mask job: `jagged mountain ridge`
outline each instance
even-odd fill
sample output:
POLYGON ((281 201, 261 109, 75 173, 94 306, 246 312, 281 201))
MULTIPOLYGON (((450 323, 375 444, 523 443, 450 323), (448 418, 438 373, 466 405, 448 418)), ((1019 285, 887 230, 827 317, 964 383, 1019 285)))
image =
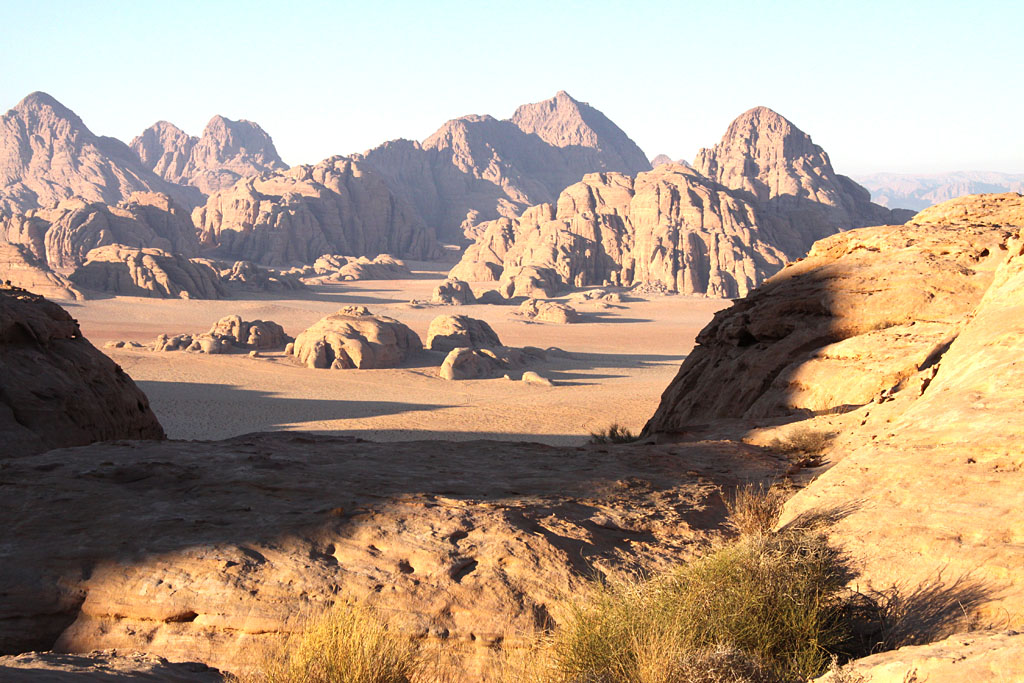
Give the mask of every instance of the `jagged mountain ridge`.
POLYGON ((617 171, 632 174, 651 169, 648 161, 637 145, 601 112, 561 91, 547 101, 520 106, 509 120, 473 115, 450 120, 422 143, 401 139, 388 142, 358 156, 388 180, 394 192, 408 199, 418 213, 445 239, 459 241, 478 232, 475 227, 481 221, 518 214, 529 205, 554 201, 560 191, 590 172, 617 171))
POLYGON ((200 192, 171 183, 151 172, 124 143, 114 138, 95 135, 76 114, 46 93, 33 92, 0 118, 0 211, 20 213, 33 208, 48 207, 73 196, 79 196, 88 201, 115 204, 135 192, 148 191, 168 194, 181 204, 190 207, 200 202, 200 192))
POLYGON ((855 180, 870 191, 875 201, 884 206, 919 211, 936 204, 967 195, 985 193, 1024 192, 1024 174, 1014 174, 979 171, 958 171, 949 173, 917 175, 913 174, 881 173, 855 176, 855 180))
POLYGON ((546 268, 566 288, 609 283, 627 286, 643 283, 656 284, 674 292, 730 297, 742 296, 789 261, 803 256, 816 240, 839 231, 869 225, 903 222, 906 218, 870 202, 868 192, 847 177, 836 174, 826 153, 785 117, 760 106, 735 119, 718 145, 700 152, 692 167, 669 163, 633 177, 597 173, 563 191, 556 202, 538 204, 517 216, 481 224, 479 240, 469 247, 450 275, 470 280, 500 280, 507 269, 546 268))
POLYGON ((282 171, 288 168, 279 155, 270 136, 257 124, 243 119, 235 121, 216 114, 209 122, 200 137, 191 136, 169 122, 159 121, 132 140, 130 147, 139 157, 144 165, 168 181, 183 185, 194 186, 207 195, 233 185, 241 178, 267 172, 282 171))

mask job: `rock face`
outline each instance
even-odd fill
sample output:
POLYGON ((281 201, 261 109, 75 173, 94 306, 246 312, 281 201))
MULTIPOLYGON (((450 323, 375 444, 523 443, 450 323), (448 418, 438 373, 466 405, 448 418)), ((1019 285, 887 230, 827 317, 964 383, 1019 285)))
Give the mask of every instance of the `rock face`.
POLYGON ((157 122, 132 141, 130 146, 146 167, 168 181, 183 185, 191 185, 206 194, 229 188, 243 178, 288 169, 277 152, 269 135, 256 123, 244 120, 234 121, 218 115, 211 119, 200 137, 190 136, 172 124, 165 121, 157 122))
POLYGON ((610 283, 625 286, 653 283, 673 292, 723 297, 741 297, 788 261, 803 256, 815 240, 844 229, 894 221, 890 210, 871 204, 867 191, 834 172, 826 154, 783 117, 761 107, 735 120, 718 147, 703 151, 693 167, 670 163, 659 165, 655 170, 632 177, 614 173, 591 174, 563 191, 555 203, 536 205, 511 218, 503 218, 478 225, 478 237, 449 275, 473 281, 511 279, 518 268, 541 268, 554 275, 559 286, 577 287, 610 283))
POLYGON ((395 192, 408 200, 429 225, 438 226, 441 239, 459 241, 476 232, 475 224, 502 216, 514 216, 532 204, 554 201, 560 191, 587 173, 599 171, 617 171, 630 174, 651 169, 640 148, 599 111, 561 91, 551 100, 521 106, 509 120, 498 120, 488 116, 467 116, 450 121, 421 143, 404 140, 391 141, 365 153, 361 158, 386 178, 395 192))
POLYGON ((0 241, 0 283, 8 282, 14 286, 23 288, 51 299, 80 300, 84 298, 83 294, 73 286, 67 278, 51 270, 26 250, 23 246, 0 241))
POLYGON ((422 343, 418 336, 404 324, 389 317, 372 315, 365 306, 350 306, 322 319, 296 337, 292 352, 301 364, 311 368, 348 369, 368 369, 396 367, 412 354, 422 350, 422 343))
POLYGON ((1024 545, 1017 530, 1024 529, 1024 483, 1017 444, 1024 436, 1019 412, 1024 376, 1019 359, 1024 350, 1024 196, 1008 194, 962 198, 923 212, 906 225, 866 228, 832 236, 816 244, 807 258, 789 266, 742 301, 719 313, 702 334, 645 430, 652 435, 691 431, 724 418, 752 428, 760 417, 787 422, 813 416, 836 434, 828 469, 787 503, 783 523, 815 508, 840 510, 827 533, 862 569, 857 581, 860 590, 885 590, 897 584, 907 605, 919 601, 950 605, 983 624, 1020 625, 1024 609, 1024 545))
POLYGON ((296 628, 300 613, 350 597, 382 606, 402 633, 438 640, 465 656, 464 680, 481 680, 470 665, 499 642, 562 618, 559 604, 596 570, 608 573, 685 558, 707 541, 706 529, 722 517, 719 488, 777 474, 779 462, 750 447, 655 447, 651 450, 561 448, 509 442, 419 442, 378 444, 351 438, 281 432, 210 442, 112 443, 10 460, 3 471, 2 518, 19 522, 0 526, 0 541, 6 553, 0 572, 5 594, 0 624, 0 651, 11 652, 47 648, 78 653, 107 648, 145 652, 175 661, 200 661, 224 670, 239 671, 253 651, 296 628))
POLYGON ((498 336, 487 322, 462 315, 452 316, 442 316, 435 317, 431 322, 428 331, 426 347, 431 350, 449 352, 458 347, 473 348, 489 348, 502 346, 498 336))
POLYGON ((95 136, 76 114, 45 93, 36 92, 29 95, 0 118, 0 213, 23 213, 31 208, 47 207, 74 196, 83 197, 86 201, 116 204, 136 192, 160 192, 170 195, 181 205, 191 208, 200 200, 199 192, 169 183, 146 168, 126 145, 115 138, 95 136))
POLYGON ((0 236, 10 242, 22 244, 38 259, 59 273, 68 274, 83 263, 88 252, 95 248, 115 244, 139 248, 151 247, 188 256, 196 256, 200 245, 188 213, 179 207, 166 195, 151 193, 135 193, 114 205, 86 201, 77 197, 63 201, 54 208, 31 210, 25 215, 16 215, 6 218, 0 217, 0 236))
POLYGON ((138 653, 126 655, 110 650, 81 656, 44 652, 35 652, 0 657, 0 672, 7 683, 78 683, 84 680, 122 680, 176 683, 219 683, 225 679, 217 670, 198 663, 172 663, 163 658, 138 653))
POLYGON ((58 305, 23 290, 0 287, 0 444, 0 457, 9 458, 66 446, 77 446, 108 439, 163 439, 164 433, 144 395, 120 368, 83 338, 78 324, 58 305))
POLYGON ((92 250, 86 256, 85 262, 72 273, 69 278, 77 287, 121 295, 164 298, 175 298, 215 299, 227 297, 227 293, 216 270, 200 260, 193 260, 155 248, 141 249, 114 244, 92 250))
POLYGON ((381 178, 361 163, 342 157, 333 157, 314 166, 302 165, 289 170, 241 180, 233 186, 213 193, 205 205, 196 209, 192 217, 204 246, 213 250, 212 254, 269 265, 311 263, 322 254, 350 254, 372 256, 384 253, 410 258, 427 259, 440 255, 439 248, 433 234, 407 205, 393 194, 381 178))

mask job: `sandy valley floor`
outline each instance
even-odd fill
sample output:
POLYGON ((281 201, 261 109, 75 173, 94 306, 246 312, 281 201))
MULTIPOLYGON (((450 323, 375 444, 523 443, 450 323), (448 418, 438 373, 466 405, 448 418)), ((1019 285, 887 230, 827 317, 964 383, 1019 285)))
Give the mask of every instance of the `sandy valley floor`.
POLYGON ((268 295, 217 301, 165 300, 125 297, 92 300, 65 305, 97 348, 112 339, 150 343, 159 333, 205 332, 222 316, 235 313, 246 319, 274 319, 293 337, 321 317, 346 305, 361 304, 406 323, 425 340, 430 321, 437 315, 465 314, 489 322, 507 346, 559 347, 571 354, 569 359, 554 359, 534 369, 555 382, 555 387, 540 387, 503 379, 450 382, 436 377, 443 354, 429 351, 400 369, 336 371, 306 369, 277 353, 254 359, 245 354, 217 355, 103 349, 131 375, 150 398, 153 408, 172 439, 218 439, 254 431, 298 429, 362 436, 376 440, 491 438, 535 440, 552 444, 579 444, 593 431, 617 422, 637 431, 653 413, 661 395, 692 346, 696 334, 727 301, 688 297, 655 295, 631 299, 618 307, 602 309, 593 304, 577 304, 585 322, 569 325, 527 323, 514 314, 516 306, 410 306, 410 299, 428 300, 449 264, 411 263, 417 279, 394 281, 367 281, 321 286, 281 300, 268 295))

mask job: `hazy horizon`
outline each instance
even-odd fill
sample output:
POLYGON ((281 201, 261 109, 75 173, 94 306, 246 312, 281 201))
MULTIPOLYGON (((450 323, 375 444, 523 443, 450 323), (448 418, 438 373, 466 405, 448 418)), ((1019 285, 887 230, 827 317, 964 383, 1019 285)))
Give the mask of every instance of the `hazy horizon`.
POLYGON ((1024 5, 989 1, 966 16, 951 3, 861 3, 854 7, 829 7, 820 3, 736 4, 723 8, 652 1, 627 12, 612 2, 545 4, 525 1, 510 9, 447 1, 428 6, 389 1, 374 5, 314 3, 287 9, 267 3, 220 3, 212 7, 191 1, 164 6, 58 2, 0 5, 0 21, 14 29, 0 50, 8 70, 0 87, 0 109, 6 111, 32 91, 45 91, 76 112, 94 132, 128 141, 158 120, 167 120, 196 136, 214 114, 258 122, 272 137, 286 164, 314 163, 332 155, 361 152, 393 138, 425 139, 447 120, 474 113, 509 118, 517 106, 550 98, 560 89, 604 112, 652 158, 659 154, 691 160, 699 148, 716 144, 733 118, 758 104, 774 109, 812 136, 829 154, 837 171, 849 175, 880 173, 934 174, 961 171, 1024 173, 1024 134, 1011 116, 1024 105, 1024 89, 1011 86, 1020 79, 1015 29, 1024 21, 1024 5))

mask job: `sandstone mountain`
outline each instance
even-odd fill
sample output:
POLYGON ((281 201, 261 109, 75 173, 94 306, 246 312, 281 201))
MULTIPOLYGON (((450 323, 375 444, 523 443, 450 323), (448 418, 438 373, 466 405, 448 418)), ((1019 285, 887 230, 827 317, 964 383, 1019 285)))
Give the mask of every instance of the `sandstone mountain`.
POLYGON ((653 283, 675 292, 727 297, 742 296, 789 260, 801 257, 815 240, 839 231, 870 224, 894 222, 892 211, 870 203, 867 191, 833 170, 826 154, 790 122, 770 110, 757 107, 732 122, 720 145, 700 153, 693 167, 668 163, 633 178, 622 174, 592 174, 560 193, 557 202, 532 206, 517 217, 499 219, 478 226, 479 235, 449 275, 470 281, 502 279, 508 269, 531 267, 554 271, 564 286, 653 283))
POLYGON ((80 196, 87 201, 116 204, 135 192, 145 191, 162 192, 171 196, 180 204, 190 208, 199 202, 198 190, 180 187, 161 178, 146 168, 126 145, 118 140, 93 134, 76 114, 45 93, 36 92, 29 95, 0 118, 0 213, 20 213, 32 208, 49 207, 73 196, 80 196))
POLYGON ((323 254, 348 254, 373 257, 385 253, 403 258, 426 259, 441 255, 435 237, 405 202, 391 192, 384 180, 362 162, 338 156, 313 165, 299 165, 288 170, 241 179, 234 186, 213 193, 204 206, 196 208, 192 216, 203 245, 215 255, 270 265, 313 262, 323 254))
POLYGON ((211 119, 200 137, 191 136, 167 121, 159 121, 132 140, 130 146, 145 166, 166 180, 174 183, 196 187, 205 194, 228 188, 242 178, 268 172, 282 171, 288 168, 280 158, 269 135, 256 123, 244 120, 234 121, 218 115, 211 119))
POLYGON ((499 120, 489 116, 465 116, 448 122, 422 143, 405 140, 393 140, 365 153, 360 158, 386 178, 396 193, 407 199, 427 224, 436 227, 442 239, 458 242, 475 233, 475 224, 502 216, 513 216, 532 204, 554 201, 560 191, 589 172, 616 171, 631 174, 651 169, 649 162, 632 140, 599 111, 561 91, 551 100, 520 106, 510 120, 499 120))
POLYGON ((689 167, 693 167, 690 163, 684 159, 673 160, 672 158, 665 154, 659 154, 650 161, 652 168, 654 168, 662 165, 674 163, 689 167))
POLYGON ((163 439, 164 433, 144 395, 121 368, 85 340, 77 323, 59 306, 37 295, 19 289, 0 286, 0 445, 0 460, 66 446, 79 446, 102 440, 119 439, 163 439))
POLYGON ((1024 345, 1024 195, 1006 194, 966 197, 922 212, 906 225, 865 228, 835 235, 816 244, 806 259, 790 265, 744 299, 716 315, 668 389, 645 431, 650 435, 697 438, 717 424, 746 439, 761 443, 760 430, 793 431, 787 424, 800 421, 835 439, 825 455, 827 468, 788 502, 783 522, 822 508, 835 511, 828 533, 858 564, 860 590, 888 590, 898 585, 901 600, 927 610, 951 605, 978 624, 1017 627, 1024 613, 1024 491, 1019 443, 1024 435, 1019 412, 1024 376, 1019 359, 1024 345))
POLYGON ((933 205, 966 195, 984 193, 1024 192, 1024 174, 1017 174, 977 171, 961 171, 949 173, 919 175, 915 174, 881 173, 858 176, 854 179, 871 192, 874 201, 886 207, 897 207, 918 211, 933 205))

